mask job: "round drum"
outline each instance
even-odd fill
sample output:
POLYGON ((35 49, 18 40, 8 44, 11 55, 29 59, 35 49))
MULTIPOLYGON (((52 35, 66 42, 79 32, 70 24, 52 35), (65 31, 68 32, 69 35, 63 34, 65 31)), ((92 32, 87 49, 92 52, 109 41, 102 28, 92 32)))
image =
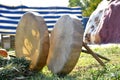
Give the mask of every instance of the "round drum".
POLYGON ((70 16, 66 15, 64 16, 62 16, 56 23, 52 32, 51 31, 50 46, 49 53, 47 61, 47 65, 49 70, 54 73, 60 75, 65 75, 71 72, 72 70, 75 66, 79 58, 82 46, 83 38, 83 32, 84 32, 81 21, 77 19, 71 18, 70 16))
POLYGON ((24 57, 29 60, 31 61, 30 69, 33 70, 39 71, 40 70, 45 66, 48 54, 49 48, 49 36, 47 27, 45 22, 43 18, 39 16, 35 16, 35 15, 29 12, 28 12, 24 14, 21 19, 17 27, 16 35, 15 40, 15 46, 16 50, 15 48, 16 56, 19 57, 24 57))

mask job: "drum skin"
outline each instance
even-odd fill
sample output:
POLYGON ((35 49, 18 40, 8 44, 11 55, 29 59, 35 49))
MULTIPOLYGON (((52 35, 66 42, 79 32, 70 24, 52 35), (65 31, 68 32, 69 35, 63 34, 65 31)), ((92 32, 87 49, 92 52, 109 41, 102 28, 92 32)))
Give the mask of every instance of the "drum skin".
POLYGON ((60 75, 65 75, 71 72, 75 66, 79 58, 82 46, 83 36, 84 31, 82 25, 81 21, 77 19, 73 18, 69 17, 71 16, 65 15, 61 17, 56 23, 52 32, 51 31, 50 43, 49 56, 48 54, 47 65, 49 70, 54 73, 60 75))
POLYGON ((30 69, 32 70, 39 71, 46 65, 47 55, 48 57, 49 45, 49 36, 47 27, 45 22, 43 18, 39 16, 34 15, 33 13, 28 12, 24 14, 21 18, 21 20, 20 20, 18 25, 17 28, 15 40, 15 52, 17 57, 25 57, 26 59, 31 61, 30 69))

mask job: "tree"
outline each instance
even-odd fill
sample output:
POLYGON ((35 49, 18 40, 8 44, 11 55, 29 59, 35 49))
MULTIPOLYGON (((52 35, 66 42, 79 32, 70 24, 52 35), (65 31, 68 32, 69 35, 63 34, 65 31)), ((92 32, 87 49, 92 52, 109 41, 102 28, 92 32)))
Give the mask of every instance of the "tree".
POLYGON ((80 6, 80 0, 69 0, 69 6, 71 7, 80 6))
POLYGON ((95 10, 97 6, 102 0, 69 0, 69 6, 72 7, 81 6, 82 8, 82 15, 85 17, 89 17, 94 10, 95 10))

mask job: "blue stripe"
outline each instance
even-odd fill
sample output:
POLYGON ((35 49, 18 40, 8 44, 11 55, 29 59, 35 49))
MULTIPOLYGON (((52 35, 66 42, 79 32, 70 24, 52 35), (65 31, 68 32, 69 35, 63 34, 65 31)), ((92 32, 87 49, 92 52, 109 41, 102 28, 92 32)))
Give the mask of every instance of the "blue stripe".
POLYGON ((18 21, 21 17, 14 16, 14 17, 9 16, 5 16, 0 14, 0 18, 1 17, 12 19, 17 19, 18 21))
POLYGON ((44 21, 47 23, 56 23, 56 21, 51 21, 53 20, 49 21, 44 21))
MULTIPOLYGON (((65 13, 74 14, 81 14, 81 12, 77 12, 65 11, 57 11, 59 12, 55 11, 57 12, 52 11, 54 12, 49 11, 45 11, 43 12, 39 12, 37 13, 44 14, 64 14, 62 13, 67 14, 65 13)), ((28 11, 12 11, 0 10, 1 13, 14 14, 23 14, 28 11)), ((36 10, 36 12, 37 12, 37 11, 36 10)))
POLYGON ((11 24, 18 24, 18 21, 14 21, 8 20, 0 20, 0 23, 4 23, 11 24))
POLYGON ((16 30, 16 27, 10 26, 1 26, 0 24, 0 29, 9 29, 16 30))
POLYGON ((81 14, 81 12, 76 12, 66 11, 54 12, 49 12, 45 11, 47 12, 39 12, 37 13, 44 14, 81 14))
POLYGON ((16 32, 6 32, 0 31, 1 34, 16 34, 16 32))
POLYGON ((56 15, 52 16, 44 16, 42 17, 47 19, 48 18, 60 18, 60 16, 54 16, 56 15))
MULTIPOLYGON (((18 21, 5 20, 0 20, 0 23, 6 23, 9 24, 7 23, 12 24, 18 24, 18 21)), ((47 23, 56 23, 56 21, 51 21, 53 20, 49 21, 44 21, 47 23)))
POLYGON ((64 7, 33 7, 21 6, 7 6, 0 4, 1 9, 2 8, 11 9, 61 9, 74 10, 81 10, 80 6, 78 9, 78 7, 76 8, 64 7))
POLYGON ((55 27, 53 26, 55 25, 51 26, 48 26, 48 29, 51 28, 55 27))
POLYGON ((14 9, 25 8, 29 8, 26 6, 8 6, 0 4, 1 9, 2 8, 10 9, 14 9))
POLYGON ((26 12, 24 11, 14 11, 4 10, 0 10, 0 13, 4 13, 11 14, 24 14, 26 12))
POLYGON ((76 16, 81 19, 82 19, 82 16, 76 16))

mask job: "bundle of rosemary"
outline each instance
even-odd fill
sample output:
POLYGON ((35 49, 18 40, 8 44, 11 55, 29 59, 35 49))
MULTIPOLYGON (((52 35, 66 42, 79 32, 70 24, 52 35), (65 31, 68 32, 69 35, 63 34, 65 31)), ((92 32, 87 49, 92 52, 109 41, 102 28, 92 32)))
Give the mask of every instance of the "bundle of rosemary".
POLYGON ((2 58, 4 57, 0 57, 0 80, 25 80, 29 77, 27 76, 33 75, 33 72, 29 70, 30 61, 29 61, 24 58, 11 58, 10 60, 4 59, 2 58))

